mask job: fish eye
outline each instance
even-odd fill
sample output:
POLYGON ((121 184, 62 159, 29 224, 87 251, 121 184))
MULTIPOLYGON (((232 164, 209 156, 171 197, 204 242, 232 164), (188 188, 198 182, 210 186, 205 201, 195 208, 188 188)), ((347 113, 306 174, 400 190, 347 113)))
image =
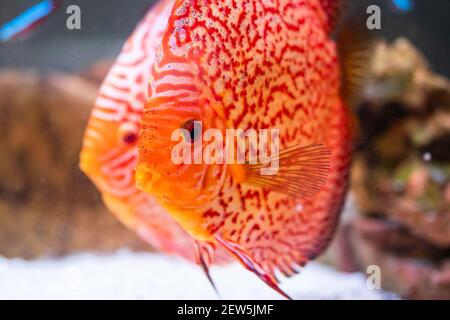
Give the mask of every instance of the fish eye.
POLYGON ((182 127, 182 129, 184 129, 188 131, 188 136, 184 138, 188 141, 188 142, 193 143, 200 137, 201 133, 201 128, 198 120, 191 119, 187 121, 186 121, 182 127))
POLYGON ((128 145, 132 145, 136 143, 138 139, 138 127, 136 124, 132 123, 125 123, 120 126, 119 131, 119 140, 124 144, 128 145))

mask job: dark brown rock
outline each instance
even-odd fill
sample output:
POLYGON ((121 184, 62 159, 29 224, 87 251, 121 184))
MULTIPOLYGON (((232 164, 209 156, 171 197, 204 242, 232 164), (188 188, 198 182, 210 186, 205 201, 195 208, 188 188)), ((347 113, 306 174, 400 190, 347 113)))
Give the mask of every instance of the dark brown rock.
POLYGON ((391 45, 384 43, 377 48, 369 82, 362 102, 357 110, 361 128, 352 168, 352 190, 360 214, 346 222, 340 229, 334 247, 339 259, 334 259, 334 263, 342 270, 351 271, 359 270, 365 272, 368 266, 377 265, 381 268, 383 288, 394 291, 404 298, 423 299, 450 299, 450 116, 450 81, 432 71, 423 56, 405 39, 399 39, 391 45))
POLYGON ((348 226, 349 230, 346 237, 340 241, 347 241, 347 246, 351 248, 352 258, 357 269, 364 271, 371 265, 379 266, 381 271, 381 284, 383 289, 393 291, 405 298, 416 299, 450 299, 450 260, 448 252, 439 250, 424 242, 415 238, 404 229, 386 221, 367 218, 360 218, 348 226))

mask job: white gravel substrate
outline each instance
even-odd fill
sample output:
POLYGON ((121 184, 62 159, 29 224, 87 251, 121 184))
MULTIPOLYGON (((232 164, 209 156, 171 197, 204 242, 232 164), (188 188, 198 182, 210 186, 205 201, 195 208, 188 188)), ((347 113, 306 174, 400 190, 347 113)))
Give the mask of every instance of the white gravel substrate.
MULTIPOLYGON (((89 253, 75 255, 59 259, 47 259, 30 262, 18 259, 11 260, 0 258, 0 299, 217 299, 217 296, 199 268, 181 260, 157 254, 143 253, 135 253, 125 250, 109 255, 100 255, 89 253)), ((295 299, 390 299, 393 295, 377 290, 367 289, 365 277, 361 274, 344 274, 317 263, 311 263, 298 275, 290 279, 283 279, 282 288, 295 299)), ((237 264, 212 268, 212 274, 223 299, 280 299, 279 295, 264 285, 254 276, 237 264)))

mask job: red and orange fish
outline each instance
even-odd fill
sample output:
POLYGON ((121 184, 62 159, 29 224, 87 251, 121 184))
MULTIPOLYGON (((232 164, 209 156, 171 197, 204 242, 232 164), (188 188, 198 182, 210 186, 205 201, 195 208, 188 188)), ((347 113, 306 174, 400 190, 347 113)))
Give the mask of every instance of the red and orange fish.
MULTIPOLYGON (((337 21, 339 1, 327 0, 169 0, 161 2, 152 10, 130 38, 101 88, 87 131, 81 156, 81 168, 99 188, 108 207, 128 226, 142 235, 158 249, 193 259, 192 250, 196 243, 198 260, 207 271, 217 247, 221 260, 225 250, 278 292, 288 297, 278 286, 277 270, 288 277, 323 252, 333 235, 346 194, 351 153, 350 117, 342 92, 341 74, 340 61, 344 59, 331 35, 337 21), (278 129, 280 153, 277 157, 280 169, 272 176, 260 175, 261 163, 210 163, 175 164, 172 157, 173 149, 180 141, 173 141, 173 131, 187 129, 191 135, 186 144, 198 139, 192 125, 196 121, 205 129, 217 129, 224 133, 228 129, 278 129)), ((249 155, 252 145, 233 145, 234 151, 249 155)), ((206 148, 207 141, 199 141, 206 148)))
POLYGON ((80 167, 92 180, 101 192, 104 202, 115 216, 128 227, 136 232, 156 249, 170 254, 179 255, 194 262, 196 258, 193 249, 195 242, 152 197, 138 190, 135 185, 133 175, 138 153, 137 145, 142 111, 147 99, 147 88, 157 46, 161 41, 173 4, 173 0, 162 1, 149 12, 127 41, 120 54, 101 87, 86 131, 80 158, 80 167))

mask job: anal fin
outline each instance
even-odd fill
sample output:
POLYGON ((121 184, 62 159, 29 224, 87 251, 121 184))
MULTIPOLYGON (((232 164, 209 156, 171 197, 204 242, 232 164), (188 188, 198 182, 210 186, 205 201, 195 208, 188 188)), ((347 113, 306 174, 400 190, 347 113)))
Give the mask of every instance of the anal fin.
POLYGON ((209 243, 200 243, 199 241, 195 241, 195 254, 196 260, 198 265, 200 265, 203 271, 214 290, 219 298, 221 298, 220 294, 212 278, 209 270, 209 266, 213 264, 214 249, 214 245, 209 243))
POLYGON ((292 300, 292 298, 281 289, 280 289, 278 285, 278 281, 273 275, 262 268, 257 262, 252 259, 252 257, 236 244, 232 242, 225 240, 221 236, 216 236, 216 240, 228 251, 237 258, 240 263, 248 270, 252 272, 260 278, 264 282, 270 287, 277 292, 287 299, 292 300))

